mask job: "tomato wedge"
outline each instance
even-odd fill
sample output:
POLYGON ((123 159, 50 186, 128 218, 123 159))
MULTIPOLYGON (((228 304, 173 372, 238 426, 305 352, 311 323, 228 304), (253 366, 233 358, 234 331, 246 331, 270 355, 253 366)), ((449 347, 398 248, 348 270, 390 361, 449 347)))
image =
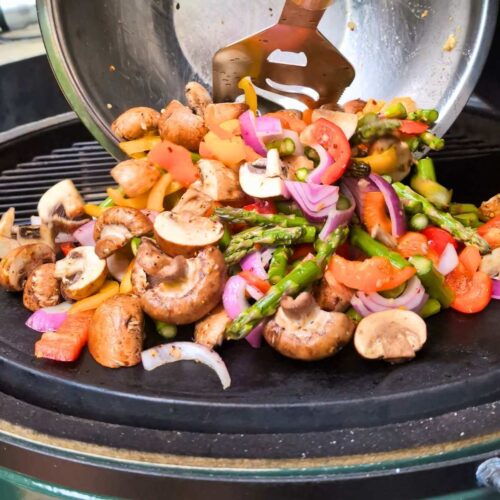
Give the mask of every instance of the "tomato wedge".
POLYGON ((487 241, 490 246, 494 249, 500 247, 500 216, 497 216, 492 219, 486 223, 482 225, 477 229, 477 233, 487 241))
POLYGON ((263 201, 259 200, 254 203, 243 206, 244 210, 251 211, 255 211, 262 215, 269 214, 277 214, 278 212, 277 208, 272 200, 265 200, 263 201))
POLYGON ((156 164, 165 169, 172 175, 173 179, 187 187, 198 179, 199 175, 198 169, 193 163, 190 152, 185 148, 166 140, 164 140, 155 146, 148 154, 148 158, 152 163, 156 164))
POLYGON ((332 272, 336 280, 349 287, 358 290, 368 293, 389 290, 402 284, 411 278, 417 271, 411 266, 400 269, 395 268, 388 259, 381 257, 374 257, 361 261, 349 261, 335 254, 330 261, 329 268, 332 272))
POLYGON ((289 110, 281 110, 279 111, 268 113, 263 116, 270 116, 275 117, 279 119, 281 123, 283 128, 292 130, 299 134, 303 131, 306 126, 305 121, 297 117, 293 111, 289 110))
POLYGON ((440 228, 434 227, 428 227, 421 232, 426 236, 430 248, 435 251, 438 255, 442 254, 447 244, 450 243, 456 248, 458 248, 458 244, 456 240, 446 231, 440 228))
POLYGON ((325 170, 321 178, 321 182, 326 185, 330 185, 339 179, 345 171, 350 160, 351 154, 350 144, 341 128, 324 118, 320 118, 310 126, 310 134, 315 143, 319 144, 325 148, 333 159, 333 163, 325 170))
POLYGON ((411 135, 418 135, 426 131, 429 127, 427 124, 422 122, 409 120, 399 120, 401 124, 399 131, 404 134, 411 135))
POLYGON ((401 237, 398 241, 397 247, 397 251, 406 258, 418 255, 426 256, 429 249, 427 237, 421 233, 409 231, 401 237))
POLYGON ((49 332, 43 333, 41 338, 35 343, 35 357, 40 358, 45 358, 65 362, 71 362, 77 360, 80 354, 82 349, 86 344, 88 340, 88 333, 94 310, 89 310, 68 315, 56 332, 49 332))
POLYGON ((271 287, 270 283, 267 281, 259 278, 255 276, 252 272, 248 271, 242 271, 238 274, 247 281, 250 285, 255 287, 263 293, 267 293, 271 287))
POLYGON ((492 279, 485 273, 478 270, 481 260, 480 252, 474 247, 468 245, 459 255, 459 264, 451 273, 446 276, 446 282, 455 293, 455 299, 450 306, 460 312, 468 314, 480 312, 488 305, 491 299, 492 291, 492 279))

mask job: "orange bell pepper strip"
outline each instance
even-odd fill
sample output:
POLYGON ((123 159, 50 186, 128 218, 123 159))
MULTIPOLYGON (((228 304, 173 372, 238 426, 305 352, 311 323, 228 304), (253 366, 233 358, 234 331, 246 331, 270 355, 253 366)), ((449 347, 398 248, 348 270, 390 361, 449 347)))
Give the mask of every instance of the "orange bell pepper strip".
POLYGON ((364 193, 363 198, 362 221, 371 234, 377 224, 386 232, 390 234, 392 230, 392 224, 386 210, 386 204, 384 196, 379 190, 375 192, 368 192, 364 193))
POLYGON ((68 314, 73 314, 95 309, 106 300, 111 297, 118 294, 120 290, 120 286, 116 281, 108 280, 103 285, 99 291, 95 294, 74 303, 68 311, 68 314))
POLYGON ((167 190, 172 182, 172 175, 168 173, 160 177, 160 178, 150 190, 147 202, 147 209, 162 212, 164 209, 163 205, 164 199, 167 194, 167 190))
POLYGON ((132 286, 131 277, 133 269, 135 263, 135 259, 133 259, 130 263, 123 277, 119 286, 119 293, 122 294, 130 293, 132 290, 132 286))
POLYGON ((88 215, 92 217, 98 218, 108 207, 101 207, 97 205, 89 204, 85 204, 84 207, 84 212, 88 215))
POLYGON ((145 209, 146 207, 148 197, 148 193, 139 196, 134 198, 125 198, 123 194, 117 189, 109 187, 106 191, 108 195, 117 206, 127 207, 139 209, 145 209))

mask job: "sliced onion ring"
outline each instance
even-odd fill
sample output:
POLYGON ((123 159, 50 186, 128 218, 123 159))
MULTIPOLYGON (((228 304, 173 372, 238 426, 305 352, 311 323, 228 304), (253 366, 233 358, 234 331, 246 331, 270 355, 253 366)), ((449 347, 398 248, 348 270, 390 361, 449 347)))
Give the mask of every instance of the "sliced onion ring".
POLYGON ((316 144, 309 146, 316 151, 318 155, 320 160, 318 165, 307 177, 307 183, 321 184, 321 178, 325 170, 333 163, 333 159, 325 149, 325 148, 318 144, 316 144))
POLYGON ((240 261, 240 265, 243 270, 250 272, 260 279, 267 280, 268 276, 267 272, 264 267, 262 256, 262 253, 259 251, 254 251, 247 255, 240 261))
POLYGON ((265 156, 267 155, 267 151, 263 143, 259 138, 256 131, 256 121, 255 114, 250 110, 248 110, 241 115, 240 115, 239 119, 241 131, 244 142, 254 150, 258 154, 265 156))
POLYGON ((65 319, 67 315, 67 312, 71 306, 71 302, 63 302, 55 306, 43 308, 36 311, 29 317, 25 324, 30 328, 38 332, 43 333, 50 331, 56 331, 65 319))
POLYGON ((498 279, 492 279, 492 298, 498 300, 500 300, 500 280, 498 279))
POLYGON ((91 220, 74 231, 73 235, 76 240, 83 246, 95 246, 94 233, 95 220, 91 220))
POLYGON ((459 263, 459 259, 455 247, 451 243, 447 243, 439 260, 437 270, 445 276, 451 272, 457 267, 459 263))
POLYGON ((328 217, 319 235, 320 239, 324 240, 337 228, 350 222, 356 207, 356 202, 351 192, 346 186, 342 186, 342 192, 348 199, 350 203, 350 207, 344 210, 338 210, 336 206, 331 209, 328 215, 328 217))
POLYGON ((150 371, 164 364, 187 360, 199 362, 207 366, 216 372, 221 382, 223 389, 228 388, 231 383, 231 379, 225 363, 219 355, 205 346, 192 342, 173 342, 171 343, 163 344, 146 350, 141 353, 142 362, 144 369, 150 371))

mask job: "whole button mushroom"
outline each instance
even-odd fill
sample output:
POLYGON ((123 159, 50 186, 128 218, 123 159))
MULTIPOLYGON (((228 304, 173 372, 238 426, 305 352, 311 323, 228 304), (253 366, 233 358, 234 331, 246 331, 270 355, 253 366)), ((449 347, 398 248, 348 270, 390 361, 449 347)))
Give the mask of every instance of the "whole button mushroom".
POLYGON ((328 312, 321 309, 314 300, 313 296, 308 292, 304 292, 294 299, 288 295, 284 297, 274 318, 266 324, 264 331, 264 337, 271 346, 283 355, 295 359, 310 361, 324 359, 337 353, 352 337, 354 329, 354 324, 345 314, 337 312, 328 312))
POLYGON ((56 263, 55 276, 61 280, 61 292, 64 298, 74 300, 80 300, 89 296, 95 293, 102 287, 107 275, 107 271, 106 262, 98 257, 95 252, 94 247, 90 246, 82 246, 73 249, 67 254, 65 258, 60 260, 56 263))
POLYGON ((130 140, 138 139, 150 132, 155 132, 158 127, 158 122, 160 118, 160 113, 153 109, 148 107, 134 107, 124 112, 112 123, 111 128, 113 133, 118 139, 127 141, 130 140))
POLYGON ((24 288, 23 297, 24 306, 31 311, 36 311, 42 308, 54 306, 60 303, 61 299, 59 280, 55 276, 55 263, 46 263, 35 268, 29 275, 24 288))
POLYGON ((141 354, 144 337, 144 318, 139 299, 133 295, 121 294, 108 299, 97 308, 90 326, 88 344, 89 351, 94 359, 100 364, 106 367, 116 368, 133 366, 141 362, 141 354))
POLYGON ((29 274, 37 267, 43 264, 55 262, 55 254, 54 250, 44 243, 34 243, 15 248, 8 253, 2 260, 0 264, 0 286, 6 290, 15 292, 22 291, 29 274))
POLYGON ((160 177, 160 170, 152 165, 147 158, 141 158, 139 159, 131 159, 120 162, 110 172, 112 177, 120 186, 123 190, 126 196, 131 197, 136 197, 148 192, 160 177))
POLYGON ((105 259, 124 246, 134 237, 141 236, 152 231, 153 227, 149 218, 138 209, 126 207, 111 207, 99 216, 95 224, 94 231, 94 240, 96 241, 95 252, 99 258, 105 259))
POLYGON ((377 312, 363 318, 358 325, 354 338, 354 346, 360 355, 368 359, 382 359, 392 363, 396 363, 412 359, 425 343, 427 338, 427 330, 425 321, 417 314, 411 311, 399 309, 392 309, 387 311, 377 312))

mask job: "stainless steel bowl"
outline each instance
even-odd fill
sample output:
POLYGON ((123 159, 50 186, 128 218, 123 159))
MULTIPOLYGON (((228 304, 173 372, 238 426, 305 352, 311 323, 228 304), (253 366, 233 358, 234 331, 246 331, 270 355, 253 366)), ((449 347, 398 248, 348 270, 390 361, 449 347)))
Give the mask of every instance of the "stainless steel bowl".
MULTIPOLYGON (((233 0, 227 3, 216 0, 153 0, 137 2, 86 0, 38 0, 39 17, 48 54, 58 80, 71 105, 98 140, 115 156, 123 157, 109 129, 112 119, 126 108, 140 104, 161 108, 169 99, 181 97, 184 83, 193 78, 210 85, 212 55, 220 47, 275 23, 282 6, 282 0, 233 0)), ((442 114, 436 132, 444 133, 462 110, 476 83, 486 58, 496 23, 498 4, 496 0, 338 0, 325 14, 319 27, 324 34, 356 67, 356 78, 342 100, 360 97, 390 98, 394 96, 410 95, 423 107, 437 107, 442 114), (443 47, 450 34, 457 40, 452 51, 445 51, 443 47)))

